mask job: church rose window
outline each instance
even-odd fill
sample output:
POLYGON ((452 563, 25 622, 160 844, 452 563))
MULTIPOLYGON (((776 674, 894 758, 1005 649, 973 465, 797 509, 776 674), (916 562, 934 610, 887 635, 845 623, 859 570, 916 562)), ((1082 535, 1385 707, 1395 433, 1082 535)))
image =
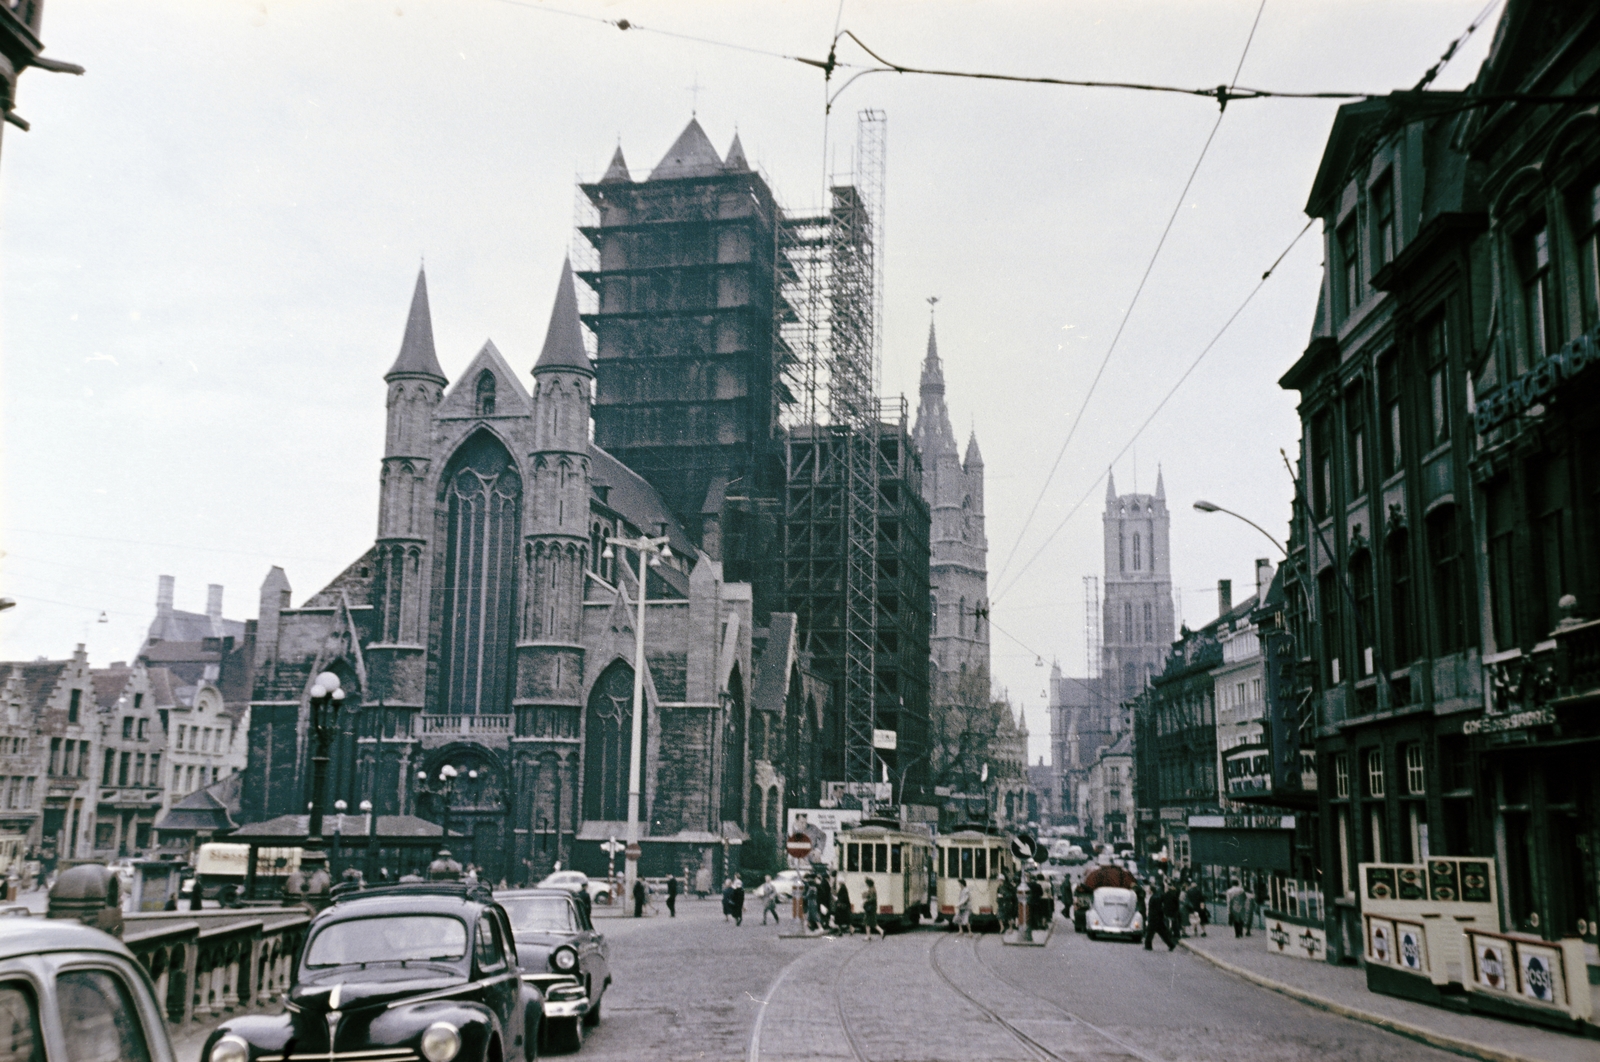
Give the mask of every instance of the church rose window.
POLYGON ((491 435, 479 432, 458 450, 444 476, 443 518, 446 522, 441 594, 443 628, 440 643, 440 710, 449 714, 502 714, 510 712, 512 644, 522 483, 508 453, 491 435))

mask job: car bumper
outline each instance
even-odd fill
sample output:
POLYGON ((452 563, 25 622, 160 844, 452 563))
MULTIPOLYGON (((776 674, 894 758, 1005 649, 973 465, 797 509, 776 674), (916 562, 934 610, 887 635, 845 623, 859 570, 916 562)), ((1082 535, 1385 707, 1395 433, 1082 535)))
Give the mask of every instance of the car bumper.
POLYGON ((531 975, 524 975, 523 981, 539 989, 544 999, 543 1011, 546 1018, 558 1020, 585 1016, 592 1008, 592 1004, 581 983, 574 978, 531 975))
POLYGON ((1102 923, 1098 924, 1091 921, 1087 925, 1087 931, 1099 936, 1112 937, 1124 937, 1134 939, 1141 939, 1143 935, 1143 927, 1133 927, 1109 926, 1102 923))

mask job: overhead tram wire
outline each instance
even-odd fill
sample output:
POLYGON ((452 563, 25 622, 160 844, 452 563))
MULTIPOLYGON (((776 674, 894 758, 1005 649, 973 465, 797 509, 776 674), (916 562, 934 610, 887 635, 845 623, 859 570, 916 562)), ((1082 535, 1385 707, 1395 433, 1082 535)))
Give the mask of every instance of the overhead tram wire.
MULTIPOLYGON (((1313 218, 1308 221, 1274 262, 1205 346, 1112 459, 1112 465, 1131 449, 1140 436, 1248 306, 1282 262, 1318 219, 1313 218)), ((1044 540, 1035 552, 1010 581, 991 598, 991 606, 1016 585, 1059 533, 1095 492, 1107 475, 1103 471, 1093 482, 1085 493, 1044 540)))
MULTIPOLYGON (((1039 508, 1092 399, 1114 352, 1137 305, 1203 162, 1221 125, 1226 110, 1219 110, 1217 117, 1184 184, 1116 331, 1071 423, 1065 438, 1013 543, 996 577, 997 582, 1004 578, 1039 508)), ((1261 0, 1232 79, 1236 84, 1253 41, 1267 0, 1261 0)))

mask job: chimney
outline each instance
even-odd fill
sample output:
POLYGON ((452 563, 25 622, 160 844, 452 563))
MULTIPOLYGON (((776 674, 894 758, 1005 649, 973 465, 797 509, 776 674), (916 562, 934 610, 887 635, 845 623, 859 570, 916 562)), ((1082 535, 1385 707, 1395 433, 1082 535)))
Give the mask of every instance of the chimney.
POLYGON ((173 608, 174 590, 175 580, 173 576, 167 575, 160 575, 158 584, 157 609, 159 613, 170 613, 173 608))
POLYGON ((207 615, 214 625, 220 623, 222 616, 222 608, 223 586, 218 584, 209 584, 208 588, 207 607, 207 615))
POLYGON ((1275 574, 1275 566, 1268 558, 1258 558, 1255 562, 1256 584, 1256 603, 1258 607, 1264 604, 1266 594, 1271 584, 1275 574))
POLYGON ((1219 617, 1224 615, 1232 609, 1231 591, 1231 580, 1221 578, 1218 582, 1218 601, 1219 617))

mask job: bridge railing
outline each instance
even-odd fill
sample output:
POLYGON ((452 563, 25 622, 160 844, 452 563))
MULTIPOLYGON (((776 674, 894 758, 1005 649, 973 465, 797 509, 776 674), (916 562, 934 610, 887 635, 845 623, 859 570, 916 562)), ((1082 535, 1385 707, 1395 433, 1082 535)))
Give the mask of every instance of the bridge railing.
POLYGON ((267 1005, 282 1000, 288 988, 293 964, 311 917, 307 908, 296 906, 127 914, 122 938, 151 976, 169 1022, 175 1027, 208 1023, 235 1010, 267 1005))

